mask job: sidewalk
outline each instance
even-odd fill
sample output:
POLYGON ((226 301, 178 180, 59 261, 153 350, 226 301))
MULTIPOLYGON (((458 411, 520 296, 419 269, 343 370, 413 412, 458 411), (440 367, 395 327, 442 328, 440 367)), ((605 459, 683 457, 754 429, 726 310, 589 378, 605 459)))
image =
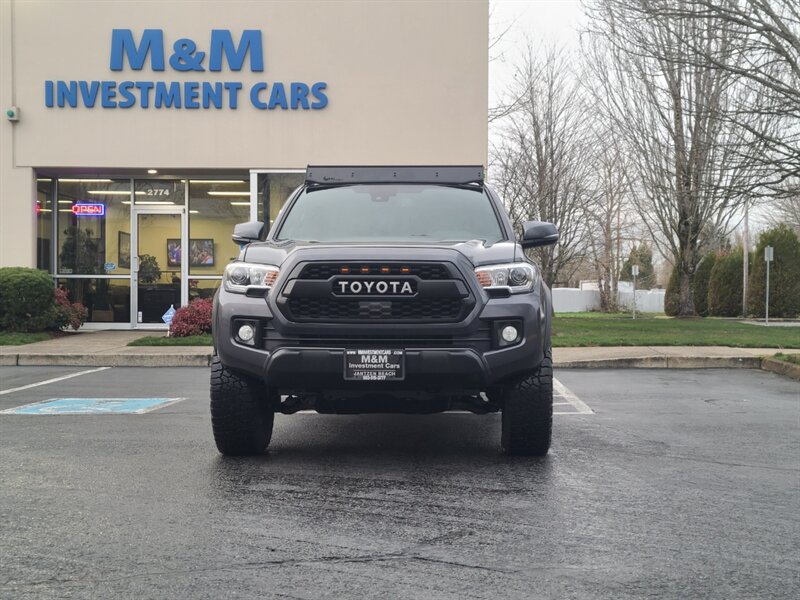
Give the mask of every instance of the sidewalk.
MULTIPOLYGON (((68 334, 55 339, 19 346, 0 346, 0 365, 37 366, 127 366, 165 367, 206 366, 210 364, 211 348, 206 346, 142 347, 127 347, 130 341, 149 335, 155 335, 152 331, 87 331, 68 334)), ((681 346, 632 346, 618 347, 554 348, 554 366, 563 368, 762 368, 762 357, 771 356, 780 350, 772 348, 734 348, 714 346, 703 347, 681 346)), ((783 350, 784 353, 800 353, 800 350, 783 350)))

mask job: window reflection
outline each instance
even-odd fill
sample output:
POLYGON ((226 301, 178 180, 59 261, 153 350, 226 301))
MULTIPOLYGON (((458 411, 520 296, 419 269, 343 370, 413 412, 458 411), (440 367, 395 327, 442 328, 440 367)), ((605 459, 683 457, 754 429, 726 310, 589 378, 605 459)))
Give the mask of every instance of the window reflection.
POLYGON ((258 175, 258 220, 264 222, 265 220, 264 214, 266 209, 269 215, 269 226, 273 223, 281 209, 290 196, 298 187, 304 183, 305 173, 269 173, 258 175))
POLYGON ((130 232, 130 181, 105 179, 58 179, 57 219, 58 227, 58 272, 62 274, 104 274, 117 275, 130 273, 130 257, 128 240, 130 232))
POLYGON ((189 272, 193 275, 221 275, 226 264, 239 255, 239 247, 230 239, 235 224, 250 220, 249 183, 244 180, 189 180, 189 238, 187 251, 183 253, 189 261, 189 272))
POLYGON ((37 178, 37 196, 35 208, 36 212, 37 250, 37 268, 45 270, 52 273, 51 257, 52 255, 52 230, 54 198, 53 192, 54 188, 54 181, 49 178, 37 178))
POLYGON ((57 280, 57 286, 67 289, 71 302, 81 302, 89 311, 87 322, 104 323, 102 322, 125 323, 130 322, 130 279, 84 278, 63 278, 57 280))

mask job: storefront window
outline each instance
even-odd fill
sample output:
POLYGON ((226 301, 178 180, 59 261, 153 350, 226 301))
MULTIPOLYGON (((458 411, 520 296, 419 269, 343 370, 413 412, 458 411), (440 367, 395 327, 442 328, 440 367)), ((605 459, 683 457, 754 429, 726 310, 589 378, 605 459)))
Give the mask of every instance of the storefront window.
POLYGON ((67 290, 71 301, 81 303, 88 309, 89 313, 87 321, 97 323, 125 323, 130 322, 130 279, 90 278, 63 278, 57 280, 57 285, 67 290))
POLYGON ((124 275, 130 273, 130 180, 92 179, 58 179, 57 221, 58 225, 58 273, 63 274, 97 274, 124 275))
POLYGON ((265 221, 264 215, 266 210, 269 215, 269 227, 273 223, 279 212, 294 190, 305 182, 305 173, 268 173, 258 175, 258 221, 265 221))
POLYGON ((51 256, 52 258, 52 230, 54 197, 53 193, 54 185, 54 181, 49 178, 37 178, 36 220, 37 242, 37 268, 45 270, 52 273, 51 256))
POLYGON ((189 233, 188 248, 182 254, 189 262, 189 272, 193 275, 221 275, 226 265, 239 254, 239 248, 231 239, 233 229, 236 224, 250 220, 249 184, 243 180, 189 180, 189 233))
POLYGON ((189 301, 191 301, 200 298, 213 298, 215 292, 221 283, 221 279, 189 279, 189 301))

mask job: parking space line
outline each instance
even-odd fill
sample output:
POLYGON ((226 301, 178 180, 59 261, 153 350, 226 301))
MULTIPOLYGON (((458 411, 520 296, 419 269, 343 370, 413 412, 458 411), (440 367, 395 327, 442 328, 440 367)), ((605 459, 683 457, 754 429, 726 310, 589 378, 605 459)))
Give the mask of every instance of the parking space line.
POLYGON ((554 378, 553 383, 554 392, 559 396, 565 400, 576 409, 576 412, 554 412, 554 414, 594 414, 594 412, 587 404, 582 401, 571 391, 558 380, 554 378))
POLYGON ((106 370, 112 367, 100 367, 93 369, 87 370, 35 383, 29 384, 6 390, 0 391, 0 396, 41 386, 66 380, 72 378, 88 374, 106 370))

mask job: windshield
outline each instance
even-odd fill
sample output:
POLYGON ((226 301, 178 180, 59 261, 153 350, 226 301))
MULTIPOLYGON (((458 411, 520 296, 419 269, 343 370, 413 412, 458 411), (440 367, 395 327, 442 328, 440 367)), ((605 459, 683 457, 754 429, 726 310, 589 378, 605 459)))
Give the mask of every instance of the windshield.
POLYGON ((315 242, 414 242, 429 243, 465 241, 479 239, 490 245, 503 239, 503 233, 489 199, 483 191, 435 185, 393 185, 376 184, 334 187, 306 190, 295 201, 275 239, 315 242))

